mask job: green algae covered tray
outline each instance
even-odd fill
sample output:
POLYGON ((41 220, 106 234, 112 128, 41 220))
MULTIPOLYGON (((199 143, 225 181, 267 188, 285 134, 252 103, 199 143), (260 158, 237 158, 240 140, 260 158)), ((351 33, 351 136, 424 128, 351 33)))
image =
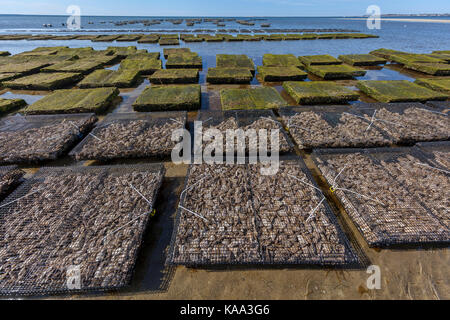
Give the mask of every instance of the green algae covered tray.
POLYGON ((26 90, 51 90, 63 88, 73 84, 77 82, 82 79, 82 75, 79 73, 70 73, 66 72, 58 73, 48 73, 39 73, 19 78, 14 80, 6 81, 2 82, 3 86, 13 89, 26 90))
POLYGON ((96 89, 77 89, 57 90, 31 105, 24 110, 24 113, 29 114, 47 114, 70 113, 79 113, 88 112, 103 113, 112 104, 114 100, 119 94, 119 90, 116 88, 98 88, 96 89))
POLYGON ((416 79, 415 83, 433 90, 442 92, 450 95, 450 78, 435 78, 431 79, 427 78, 419 78, 421 79, 416 79))
POLYGON ((298 104, 340 104, 358 100, 360 94, 343 86, 331 82, 321 81, 303 82, 289 81, 283 83, 283 87, 298 104))
POLYGON ((149 57, 141 57, 137 58, 133 57, 133 58, 129 57, 121 62, 119 69, 137 70, 140 74, 145 75, 151 75, 156 71, 162 69, 162 61, 149 57))
POLYGON ((194 83, 198 83, 199 79, 199 71, 195 69, 162 69, 158 70, 149 77, 150 82, 153 84, 173 84, 194 83))
POLYGON ((444 63, 436 63, 416 62, 412 62, 404 65, 405 68, 420 72, 431 75, 438 76, 446 76, 450 75, 450 64, 444 63))
POLYGON ((354 66, 372 66, 379 65, 387 63, 387 60, 383 58, 378 57, 374 55, 368 54, 352 54, 348 55, 341 55, 337 58, 347 64, 354 66))
POLYGON ((169 56, 166 62, 166 68, 169 69, 173 68, 184 69, 191 68, 198 69, 202 69, 203 65, 202 61, 202 57, 200 56, 196 53, 186 53, 182 54, 173 54, 169 56))
POLYGON ((101 68, 105 65, 105 61, 87 58, 84 58, 84 59, 64 61, 50 66, 41 70, 44 72, 62 72, 81 73, 86 74, 90 73, 95 70, 101 68))
POLYGON ((263 66, 270 67, 300 67, 301 65, 300 61, 292 54, 276 55, 278 54, 265 54, 263 57, 263 66))
POLYGON ((190 48, 188 48, 184 47, 186 48, 166 48, 163 50, 163 54, 166 59, 171 55, 176 55, 194 53, 192 52, 191 52, 190 48))
POLYGON ((243 68, 209 68, 207 75, 207 82, 214 84, 248 84, 253 80, 253 75, 249 69, 243 68))
POLYGON ((445 94, 437 92, 405 80, 378 81, 374 80, 368 80, 364 81, 358 81, 357 88, 369 96, 380 102, 390 103, 393 102, 424 102, 432 100, 446 100, 449 96, 445 94))
POLYGON ((269 87, 257 87, 259 88, 243 89, 224 89, 220 91, 222 110, 252 109, 266 109, 279 108, 288 104, 281 96, 275 88, 269 87))
POLYGON ((219 68, 244 68, 249 69, 253 74, 255 71, 255 66, 253 60, 248 57, 249 56, 243 55, 223 54, 220 54, 216 55, 216 67, 219 68))
POLYGON ((27 103, 22 99, 4 99, 0 98, 0 114, 3 114, 23 107, 27 105, 27 103))
POLYGON ((12 80, 22 75, 19 73, 0 73, 0 87, 2 86, 2 82, 10 80, 12 80))
POLYGON ((25 61, 19 61, 12 59, 8 60, 0 61, 0 73, 11 73, 30 74, 38 72, 41 69, 49 65, 50 63, 42 61, 35 61, 31 60, 25 61))
POLYGON ((270 82, 293 81, 299 81, 303 80, 307 78, 307 73, 301 70, 297 67, 274 67, 258 66, 257 70, 259 75, 264 82, 270 82))
POLYGON ((339 60, 330 55, 311 55, 309 56, 300 56, 299 59, 303 64, 308 66, 311 65, 338 65, 343 63, 339 60))
POLYGON ((107 87, 126 88, 130 88, 138 85, 138 80, 141 79, 140 76, 139 71, 135 69, 120 69, 116 71, 104 69, 100 69, 95 71, 84 78, 78 85, 81 88, 92 88, 107 87))
POLYGON ((367 73, 365 70, 360 69, 350 66, 343 64, 339 65, 310 65, 306 67, 307 71, 317 76, 326 80, 350 79, 363 76, 367 73))
POLYGON ((170 85, 166 86, 155 86, 147 87, 133 104, 133 110, 142 112, 149 111, 169 111, 196 110, 201 107, 201 89, 200 85, 170 85))

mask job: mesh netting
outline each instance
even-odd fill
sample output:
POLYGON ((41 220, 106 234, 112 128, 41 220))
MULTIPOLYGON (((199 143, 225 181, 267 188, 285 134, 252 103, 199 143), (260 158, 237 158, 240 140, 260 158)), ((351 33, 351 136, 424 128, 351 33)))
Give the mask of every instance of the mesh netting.
POLYGON ((321 172, 331 186, 335 189, 335 193, 342 203, 347 212, 370 246, 379 247, 402 244, 448 243, 449 239, 448 218, 448 199, 442 194, 443 190, 433 185, 433 177, 428 173, 421 172, 421 166, 415 164, 427 162, 409 148, 377 148, 375 149, 320 150, 314 151, 314 158, 321 172), (418 183, 423 180, 424 186, 413 186, 418 183), (427 191, 425 185, 432 189, 427 191))
POLYGON ((92 114, 78 114, 76 115, 52 115, 12 116, 0 120, 0 163, 28 163, 56 159, 78 142, 92 127, 98 119, 92 114))
POLYGON ((291 264, 302 265, 350 266, 358 264, 359 260, 323 196, 300 158, 293 159, 279 161, 279 171, 274 175, 262 175, 260 169, 267 166, 263 163, 239 165, 192 165, 189 170, 185 188, 182 193, 176 219, 171 248, 168 257, 168 263, 192 266, 204 266, 241 264, 262 265, 266 264, 287 265, 291 264))
POLYGON ((22 178, 24 174, 25 173, 16 166, 0 166, 0 200, 4 199, 5 196, 13 189, 21 183, 22 178))
POLYGON ((278 151, 282 154, 288 153, 293 151, 293 144, 288 135, 283 128, 281 124, 276 118, 275 114, 270 110, 231 110, 227 111, 199 111, 197 121, 202 121, 203 133, 203 149, 211 143, 212 138, 207 135, 205 131, 211 129, 216 129, 220 131, 223 136, 222 147, 223 145, 223 154, 226 154, 227 145, 226 134, 226 130, 234 130, 241 129, 248 134, 253 128, 255 135, 255 140, 246 135, 245 139, 245 145, 237 144, 236 138, 228 143, 229 148, 233 147, 236 153, 239 148, 244 148, 246 154, 257 154, 260 147, 264 151, 272 152, 271 134, 273 130, 278 129, 280 133, 279 138, 278 151), (260 145, 260 140, 264 141, 262 136, 259 134, 262 129, 266 129, 267 138, 266 145, 260 145))
POLYGON ((390 135, 394 139, 394 143, 403 144, 412 144, 416 142, 427 141, 448 140, 450 137, 450 120, 448 115, 434 108, 431 108, 420 103, 396 103, 392 104, 386 103, 376 103, 368 104, 363 103, 355 105, 357 114, 364 116, 365 119, 370 120, 374 117, 374 125, 390 135))
POLYGON ((385 133, 380 130, 369 121, 360 116, 353 114, 350 107, 344 106, 329 106, 325 107, 295 107, 281 108, 279 112, 282 118, 283 124, 288 128, 291 135, 301 149, 328 148, 351 147, 364 147, 387 146, 392 143, 392 139, 385 133))
POLYGON ((164 174, 164 167, 160 164, 132 166, 46 168, 42 169, 0 204, 0 294, 15 295, 47 294, 117 289, 126 285, 130 282, 142 237, 164 174))
POLYGON ((107 160, 129 158, 163 157, 170 155, 172 150, 179 141, 172 141, 172 133, 176 130, 186 128, 187 112, 153 112, 151 113, 138 113, 116 114, 109 115, 93 129, 93 131, 69 154, 79 160, 107 160))
POLYGON ((442 141, 438 142, 427 142, 415 144, 417 148, 419 148, 425 158, 426 157, 430 161, 436 166, 444 170, 449 171, 450 169, 450 141, 442 141))

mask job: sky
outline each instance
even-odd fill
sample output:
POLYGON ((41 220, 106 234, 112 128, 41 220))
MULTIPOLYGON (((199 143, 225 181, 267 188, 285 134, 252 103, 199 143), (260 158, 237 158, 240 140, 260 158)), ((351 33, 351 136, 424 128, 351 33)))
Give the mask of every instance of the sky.
POLYGON ((355 0, 129 0, 123 1, 105 0, 0 0, 0 14, 30 14, 53 15, 66 15, 67 6, 78 5, 81 9, 81 15, 128 16, 347 16, 364 15, 368 6, 377 4, 381 9, 382 14, 395 13, 450 13, 450 0, 430 0, 426 1, 420 0, 355 0))

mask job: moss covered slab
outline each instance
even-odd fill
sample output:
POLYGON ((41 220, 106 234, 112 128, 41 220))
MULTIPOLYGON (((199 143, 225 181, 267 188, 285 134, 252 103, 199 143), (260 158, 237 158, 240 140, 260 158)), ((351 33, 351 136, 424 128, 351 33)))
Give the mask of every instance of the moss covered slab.
POLYGON ((389 49, 383 48, 375 50, 374 50, 369 53, 371 54, 385 59, 390 60, 390 57, 395 54, 399 54, 406 53, 401 51, 389 49))
POLYGON ((303 80, 307 78, 307 73, 294 66, 286 67, 274 67, 258 66, 257 70, 263 82, 269 82, 294 81, 299 81, 303 80))
POLYGON ((396 53, 398 54, 393 54, 388 58, 394 62, 405 65, 412 63, 445 63, 445 61, 431 56, 429 55, 422 54, 400 53, 396 53))
POLYGON ((307 105, 314 104, 340 104, 358 100, 360 94, 343 86, 330 82, 321 81, 305 82, 289 81, 283 83, 283 87, 298 104, 303 104, 307 105))
POLYGON ((207 76, 207 82, 214 84, 247 84, 251 82, 253 78, 253 75, 249 69, 243 68, 209 68, 207 76))
POLYGON ((160 40, 159 38, 159 45, 163 46, 166 45, 179 45, 180 43, 181 42, 177 39, 165 39, 161 38, 160 40))
POLYGON ((216 57, 216 64, 217 68, 244 68, 248 69, 253 73, 255 73, 255 66, 253 60, 251 59, 247 56, 246 55, 218 54, 216 57))
POLYGON ((150 75, 154 73, 156 71, 162 69, 162 64, 161 60, 159 60, 152 58, 147 57, 143 57, 141 58, 128 58, 122 61, 120 65, 119 70, 125 69, 132 70, 137 70, 140 74, 145 75, 150 75))
POLYGON ((450 75, 450 64, 442 63, 420 63, 416 62, 418 63, 409 63, 404 65, 405 68, 420 72, 431 75, 438 76, 445 76, 450 75))
POLYGON ((77 89, 57 90, 24 109, 26 114, 48 114, 71 113, 92 113, 90 112, 100 113, 104 112, 112 103, 119 94, 119 90, 116 88, 99 88, 95 89, 77 89))
POLYGON ((134 110, 143 112, 147 111, 186 110, 195 110, 201 108, 201 89, 200 85, 170 85, 168 86, 155 86, 147 87, 137 99, 133 105, 134 110))
POLYGON ((173 55, 173 54, 169 56, 166 62, 166 68, 169 69, 186 69, 191 68, 198 69, 202 69, 203 63, 202 64, 202 59, 198 54, 194 53, 186 53, 184 54, 177 54, 173 55))
POLYGON ((18 56, 26 56, 45 55, 53 55, 59 53, 57 52, 65 48, 67 49, 69 47, 61 46, 57 46, 55 47, 38 47, 30 51, 27 51, 19 53, 18 56))
POLYGON ((308 33, 310 34, 306 33, 304 35, 303 33, 299 40, 313 40, 317 39, 318 35, 316 34, 308 33))
POLYGON ((124 58, 132 54, 136 54, 137 52, 138 51, 136 46, 120 47, 115 47, 111 46, 106 49, 110 51, 113 53, 113 54, 121 58, 124 58))
POLYGON ((82 75, 79 73, 65 73, 39 73, 19 78, 14 80, 6 81, 2 83, 5 87, 13 89, 24 90, 51 90, 63 88, 76 83, 77 82, 82 79, 82 75))
POLYGON ((0 97, 0 114, 3 114, 11 111, 16 110, 23 107, 27 105, 27 104, 24 100, 20 99, 1 99, 0 97))
POLYGON ((60 56, 75 56, 79 58, 87 57, 91 57, 92 55, 96 53, 96 52, 92 47, 74 48, 70 48, 66 47, 58 50, 57 55, 60 56))
POLYGON ((171 55, 176 55, 187 54, 191 53, 191 52, 190 48, 166 48, 163 50, 163 54, 166 59, 171 55))
POLYGON ((160 52, 148 52, 145 50, 138 50, 136 53, 128 55, 127 58, 130 59, 134 59, 149 58, 159 60, 161 55, 160 52))
POLYGON ((70 61, 64 61, 47 67, 42 69, 43 72, 62 72, 79 73, 86 74, 90 73, 95 70, 103 67, 107 63, 99 59, 94 59, 84 58, 86 59, 81 59, 70 61))
POLYGON ((431 100, 446 100, 449 96, 429 89, 405 80, 379 81, 368 80, 366 81, 358 81, 357 86, 361 91, 378 101, 387 103, 396 102, 423 102, 431 100))
POLYGON ((117 71, 102 69, 95 71, 84 78, 78 85, 81 88, 90 88, 109 87, 126 88, 130 88, 137 84, 140 78, 140 74, 138 70, 132 69, 120 69, 117 71))
POLYGON ((90 40, 93 42, 112 42, 119 38, 121 36, 119 35, 102 35, 90 40))
POLYGON ((151 34, 149 35, 145 35, 140 38, 137 42, 140 43, 158 43, 159 39, 159 36, 157 35, 151 34))
POLYGON ((271 34, 269 35, 265 35, 264 38, 265 41, 280 41, 284 40, 284 36, 286 35, 280 34, 271 34))
POLYGON ((330 55, 311 55, 309 56, 300 56, 299 59, 304 65, 338 65, 343 63, 339 60, 330 55))
POLYGON ((347 65, 341 64, 343 65, 311 65, 306 67, 307 71, 317 76, 326 80, 349 79, 364 76, 367 72, 364 70, 360 69, 347 65))
POLYGON ((7 56, 11 55, 10 52, 6 51, 0 51, 0 56, 7 56))
POLYGON ((223 36, 215 35, 201 35, 203 39, 207 42, 223 42, 225 40, 223 36))
POLYGON ((258 87, 260 88, 244 89, 223 89, 220 93, 222 108, 223 110, 258 109, 266 109, 279 108, 287 105, 286 101, 282 98, 276 89, 269 87, 258 87))
POLYGON ((122 35, 118 38, 115 40, 118 42, 134 42, 138 40, 143 36, 139 34, 129 34, 127 35, 122 35))
POLYGON ((2 86, 2 82, 5 81, 11 80, 17 78, 22 75, 19 73, 0 73, 0 87, 2 86))
POLYGON ((285 55, 279 54, 281 55, 275 54, 265 54, 263 57, 263 66, 270 67, 290 67, 288 66, 300 67, 301 65, 300 61, 292 54, 283 54, 285 55))
POLYGON ((148 78, 152 84, 181 84, 198 83, 199 79, 199 71, 195 69, 162 69, 156 71, 153 75, 148 78))
POLYGON ((348 55, 341 55, 337 58, 347 64, 354 66, 372 66, 379 65, 387 63, 387 60, 383 58, 378 57, 374 55, 368 54, 352 54, 348 55))
POLYGON ((191 35, 192 36, 187 36, 182 39, 184 41, 189 43, 194 42, 203 42, 204 40, 205 39, 201 36, 197 36, 191 35))
POLYGON ((41 69, 49 65, 49 63, 48 62, 40 61, 20 61, 8 60, 5 62, 0 62, 0 73, 11 73, 30 74, 38 72, 41 69))
POLYGON ((414 82, 417 84, 426 87, 435 91, 437 91, 442 92, 446 94, 450 94, 450 78, 444 78, 436 79, 438 78, 433 79, 423 78, 422 79, 418 79, 414 82))

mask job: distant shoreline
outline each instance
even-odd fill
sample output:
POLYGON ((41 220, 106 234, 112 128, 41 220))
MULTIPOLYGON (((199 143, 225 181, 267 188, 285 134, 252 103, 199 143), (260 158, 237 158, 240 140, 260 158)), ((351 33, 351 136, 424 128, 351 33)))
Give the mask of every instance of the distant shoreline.
MULTIPOLYGON (((449 20, 437 19, 429 19, 409 18, 380 18, 381 21, 388 21, 407 22, 414 22, 433 23, 450 23, 450 18, 449 20)), ((366 20, 369 18, 342 18, 340 19, 347 20, 366 20)))

